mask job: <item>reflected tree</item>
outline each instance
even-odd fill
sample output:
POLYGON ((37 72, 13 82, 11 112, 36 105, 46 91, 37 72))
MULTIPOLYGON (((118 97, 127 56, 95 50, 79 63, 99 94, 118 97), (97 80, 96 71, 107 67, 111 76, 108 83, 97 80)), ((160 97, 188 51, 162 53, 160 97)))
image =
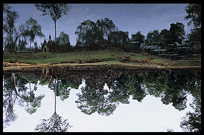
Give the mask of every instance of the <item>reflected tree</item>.
POLYGON ((18 89, 19 103, 22 106, 24 106, 26 111, 30 114, 32 114, 36 112, 37 110, 41 105, 41 101, 44 97, 44 95, 35 96, 35 91, 37 91, 37 87, 38 77, 37 75, 30 74, 18 73, 17 82, 18 89), (33 89, 31 88, 31 84, 35 84, 34 85, 33 89), (27 83, 29 86, 29 88, 27 87, 26 86, 27 83))
POLYGON ((121 87, 121 85, 120 81, 116 80, 111 86, 112 91, 109 97, 112 102, 119 102, 123 104, 129 104, 129 95, 127 90, 121 87))
POLYGON ((158 72, 154 73, 148 74, 148 76, 145 76, 144 83, 145 86, 148 90, 148 94, 156 97, 161 97, 167 89, 168 87, 168 74, 165 72, 158 72))
POLYGON ((61 116, 60 116, 56 113, 54 113, 49 119, 45 119, 41 120, 44 121, 40 124, 36 126, 35 131, 40 132, 66 132, 70 126, 68 122, 67 123, 67 119, 65 120, 63 120, 61 116))
POLYGON ((189 105, 194 109, 194 112, 188 112, 185 117, 182 118, 183 120, 180 125, 183 130, 187 132, 201 132, 201 98, 198 97, 194 98, 194 100, 192 104, 189 105))
MULTIPOLYGON (((37 125, 35 131, 44 132, 65 132, 70 126, 67 120, 63 120, 56 112, 56 98, 58 95, 62 101, 69 98, 70 88, 78 88, 82 78, 86 80, 84 87, 81 87, 81 92, 77 94, 78 98, 76 102, 79 109, 84 113, 89 115, 96 112, 100 115, 104 115, 108 116, 112 114, 120 103, 125 104, 129 104, 129 97, 132 96, 134 100, 141 102, 147 94, 157 97, 161 97, 162 103, 167 104, 172 103, 175 109, 182 110, 186 109, 187 96, 190 92, 194 98, 199 98, 194 101, 194 105, 195 112, 189 112, 183 120, 182 127, 185 131, 200 131, 199 122, 200 116, 198 103, 201 98, 201 71, 182 71, 170 72, 162 71, 160 72, 125 72, 115 75, 93 73, 89 74, 71 75, 70 73, 68 78, 64 75, 56 79, 51 79, 51 82, 41 79, 41 85, 48 85, 49 88, 54 91, 55 95, 54 114, 48 119, 43 119, 41 124, 37 125), (104 84, 108 84, 109 89, 105 89, 104 84), (61 127, 57 127, 61 124, 61 127)), ((4 83, 3 93, 4 121, 4 125, 16 119, 16 116, 13 109, 13 106, 17 98, 19 104, 24 105, 27 111, 33 114, 39 106, 43 96, 35 97, 35 92, 37 89, 38 80, 40 79, 39 75, 16 73, 14 74, 8 73, 3 75, 3 85, 4 83)))
POLYGON ((55 92, 55 99, 54 110, 54 114, 48 119, 42 119, 42 123, 38 124, 35 128, 34 130, 38 132, 66 132, 70 126, 68 121, 66 120, 68 119, 63 120, 61 116, 59 116, 56 112, 56 104, 57 88, 57 79, 54 79, 55 85, 54 84, 55 92))
POLYGON ((79 93, 77 94, 78 98, 78 100, 74 102, 78 103, 77 104, 79 109, 84 113, 89 115, 95 112, 96 112, 101 115, 105 115, 107 116, 113 113, 113 112, 116 108, 118 104, 111 101, 108 97, 108 90, 103 89, 99 89, 97 85, 98 84, 93 82, 91 83, 86 81, 86 86, 81 88, 81 94, 79 93))
MULTIPOLYGON (((61 79, 57 79, 56 82, 57 89, 56 90, 56 96, 59 96, 62 101, 63 101, 68 98, 70 93, 71 87, 70 88, 71 83, 70 83, 64 79, 62 77, 61 79)), ((55 82, 49 82, 48 86, 51 90, 55 91, 55 82)))
POLYGON ((24 107, 25 105, 25 110, 29 113, 31 114, 35 112, 40 107, 42 98, 45 96, 43 95, 37 96, 36 98, 35 93, 35 92, 37 89, 36 83, 37 85, 36 79, 32 74, 14 73, 4 73, 3 76, 3 98, 4 116, 5 120, 4 121, 4 126, 9 125, 9 122, 14 121, 17 117, 13 109, 14 105, 18 102, 18 104, 24 107), (34 89, 29 91, 28 92, 28 87, 25 86, 30 83, 29 82, 29 81, 35 84, 34 89))
POLYGON ((174 107, 179 110, 183 110, 187 107, 186 104, 187 99, 186 98, 186 91, 184 89, 185 83, 185 79, 182 78, 185 78, 181 75, 183 74, 172 73, 171 72, 169 76, 168 74, 168 84, 167 82, 168 87, 164 93, 164 95, 163 95, 161 100, 164 104, 168 104, 172 102, 174 107))
POLYGON ((8 74, 3 74, 3 103, 4 114, 3 127, 9 126, 9 123, 15 121, 17 117, 17 116, 14 112, 14 105, 16 101, 17 97, 16 87, 15 82, 16 78, 15 77, 15 73, 9 74, 11 73, 6 73, 8 74))
POLYGON ((141 74, 124 74, 120 76, 121 77, 117 79, 117 80, 119 84, 120 85, 118 85, 120 89, 124 89, 124 91, 128 91, 127 92, 128 97, 127 95, 128 98, 130 94, 131 95, 133 96, 133 99, 138 101, 141 102, 142 100, 146 95, 146 94, 143 88, 142 89, 143 79, 143 75, 141 74))
POLYGON ((25 91, 21 92, 20 98, 19 103, 20 101, 20 105, 25 106, 25 110, 30 114, 32 114, 36 112, 37 110, 41 105, 41 101, 44 97, 44 95, 41 95, 36 97, 34 91, 38 90, 37 89, 37 88, 35 85, 34 88, 35 89, 31 90, 31 86, 30 85, 30 89, 29 93, 28 91, 25 91))
POLYGON ((129 86, 126 88, 129 88, 129 94, 132 95, 133 95, 133 99, 139 101, 137 102, 141 102, 144 98, 146 95, 145 89, 143 87, 143 75, 139 73, 140 74, 135 75, 137 76, 132 76, 128 79, 130 79, 130 81, 126 81, 126 84, 124 85, 129 86))

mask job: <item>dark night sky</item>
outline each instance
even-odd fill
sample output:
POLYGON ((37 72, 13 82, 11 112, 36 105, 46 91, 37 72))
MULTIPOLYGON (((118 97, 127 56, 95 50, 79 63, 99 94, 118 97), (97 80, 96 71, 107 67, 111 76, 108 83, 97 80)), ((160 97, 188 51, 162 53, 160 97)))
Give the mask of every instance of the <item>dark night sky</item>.
MULTIPOLYGON (((72 8, 71 8, 69 14, 60 18, 57 22, 57 36, 59 36, 59 33, 63 31, 69 35, 70 39, 71 45, 76 45, 76 37, 75 33, 77 26, 79 26, 81 22, 89 19, 95 22, 97 19, 101 19, 107 17, 113 20, 113 22, 120 30, 129 32, 129 39, 131 35, 139 31, 144 35, 151 31, 156 30, 169 29, 171 23, 181 22, 185 25, 185 29, 186 33, 190 32, 191 27, 187 25, 188 20, 183 19, 186 15, 185 8, 188 4, 70 4, 72 8)), ((19 16, 16 22, 16 25, 24 24, 30 17, 34 17, 42 27, 42 31, 46 36, 47 40, 50 34, 54 40, 54 23, 50 16, 40 16, 41 12, 36 9, 33 4, 8 4, 12 7, 11 10, 18 12, 19 16)), ((44 38, 37 38, 38 44, 44 40, 44 38)))

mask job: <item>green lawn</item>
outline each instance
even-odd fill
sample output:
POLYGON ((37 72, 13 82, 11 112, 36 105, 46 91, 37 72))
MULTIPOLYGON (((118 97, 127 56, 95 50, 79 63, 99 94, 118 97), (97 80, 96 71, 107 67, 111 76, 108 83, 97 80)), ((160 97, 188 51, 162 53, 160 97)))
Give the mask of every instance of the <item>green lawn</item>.
POLYGON ((179 61, 175 60, 173 61, 169 59, 157 57, 158 56, 146 55, 130 52, 126 52, 120 49, 116 48, 108 48, 110 49, 106 49, 102 50, 102 49, 95 51, 85 51, 87 50, 62 53, 52 53, 48 52, 28 53, 15 53, 3 52, 3 62, 21 62, 25 63, 42 64, 64 63, 107 63, 107 64, 112 63, 123 64, 121 63, 130 64, 148 64, 165 65, 182 66, 191 65, 189 66, 196 65, 201 65, 201 60, 193 61, 179 61))

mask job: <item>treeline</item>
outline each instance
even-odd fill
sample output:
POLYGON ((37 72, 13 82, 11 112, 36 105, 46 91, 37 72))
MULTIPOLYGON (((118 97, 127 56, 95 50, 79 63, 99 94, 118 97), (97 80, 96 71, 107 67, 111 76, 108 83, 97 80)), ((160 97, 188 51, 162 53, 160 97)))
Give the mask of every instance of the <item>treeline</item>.
POLYGON ((186 39, 185 36, 184 24, 178 22, 174 24, 174 23, 170 24, 170 30, 164 29, 160 32, 157 30, 148 33, 147 36, 143 35, 139 30, 136 34, 132 34, 130 40, 129 37, 128 32, 120 31, 113 22, 113 21, 107 18, 103 19, 97 20, 96 23, 90 20, 87 20, 83 22, 78 26, 76 31, 75 34, 77 34, 77 42, 76 47, 83 47, 87 48, 96 49, 104 47, 119 47, 126 50, 140 52, 145 51, 149 52, 154 51, 160 51, 174 49, 172 50, 178 49, 179 46, 191 47, 190 44, 189 39, 186 39))
POLYGON ((129 37, 128 32, 119 30, 117 26, 113 22, 113 21, 107 18, 99 19, 95 22, 91 21, 92 20, 87 20, 81 23, 77 28, 75 34, 77 34, 77 42, 76 47, 82 47, 91 49, 95 49, 107 47, 119 47, 123 49, 128 51, 143 52, 151 53, 155 54, 164 55, 168 53, 172 53, 180 55, 190 54, 197 53, 201 53, 201 4, 189 4, 186 8, 187 15, 184 19, 190 19, 188 25, 193 24, 194 28, 192 29, 190 34, 186 35, 185 31, 184 29, 185 25, 179 22, 173 23, 170 24, 170 29, 164 29, 160 31, 156 30, 150 32, 145 36, 139 31, 131 36, 130 40, 129 37))
MULTIPOLYGON (((77 36, 77 42, 75 46, 70 46, 69 35, 63 32, 60 33, 59 37, 56 37, 56 20, 60 18, 62 13, 68 12, 67 4, 62 5, 58 4, 35 4, 38 10, 41 10, 44 14, 42 15, 50 15, 55 23, 55 39, 54 41, 56 50, 60 50, 58 52, 71 51, 78 49, 84 49, 93 50, 110 47, 118 47, 128 51, 141 52, 145 52, 154 54, 158 54, 162 56, 168 53, 175 53, 181 55, 197 53, 201 53, 201 4, 190 4, 186 7, 186 11, 187 15, 184 19, 190 19, 189 25, 192 24, 194 25, 194 29, 192 29, 190 34, 186 35, 184 29, 185 25, 179 22, 170 24, 170 29, 164 29, 160 31, 156 30, 150 32, 145 36, 139 31, 131 35, 131 38, 129 38, 128 32, 119 30, 119 29, 110 18, 99 19, 95 22, 88 20, 81 23, 77 28, 75 33, 77 36), (53 13, 48 13, 50 8, 58 8, 59 10, 53 13), (53 18, 58 15, 60 16, 57 18, 53 18)), ((31 18, 17 28, 15 26, 16 19, 20 16, 14 11, 10 11, 11 7, 4 3, 3 9, 4 14, 5 13, 3 20, 4 24, 3 26, 4 44, 4 50, 13 51, 32 50, 38 51, 42 51, 42 48, 38 46, 35 40, 36 36, 41 37, 46 37, 41 31, 41 27, 35 19, 31 18), (25 45, 30 45, 28 49, 25 45), (34 48, 32 47, 32 43, 34 44, 34 48)))

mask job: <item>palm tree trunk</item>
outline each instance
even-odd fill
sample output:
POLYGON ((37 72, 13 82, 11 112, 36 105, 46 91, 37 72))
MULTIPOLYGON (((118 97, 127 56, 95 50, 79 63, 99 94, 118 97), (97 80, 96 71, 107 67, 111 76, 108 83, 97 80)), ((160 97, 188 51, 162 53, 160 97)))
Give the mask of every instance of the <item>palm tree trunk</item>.
POLYGON ((56 90, 57 92, 56 87, 56 78, 55 80, 55 102, 54 111, 56 114, 56 90))
POLYGON ((56 21, 54 21, 55 25, 55 42, 56 40, 56 21))
POLYGON ((29 85, 30 91, 31 93, 31 85, 29 81, 29 85))

